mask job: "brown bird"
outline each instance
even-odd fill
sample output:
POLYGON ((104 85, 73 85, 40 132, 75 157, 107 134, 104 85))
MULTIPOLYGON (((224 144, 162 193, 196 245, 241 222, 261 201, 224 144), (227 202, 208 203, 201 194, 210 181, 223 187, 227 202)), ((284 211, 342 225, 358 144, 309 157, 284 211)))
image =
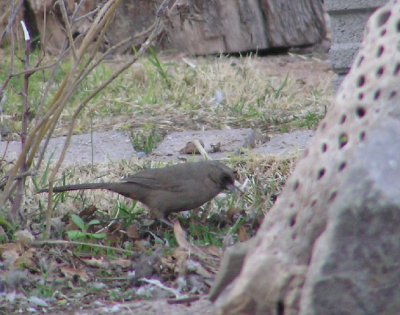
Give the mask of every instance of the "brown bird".
MULTIPOLYGON (((163 168, 146 169, 123 179, 119 182, 105 183, 87 183, 54 187, 52 191, 57 193, 74 190, 95 189, 104 189, 118 193, 124 196, 141 202, 147 206, 154 214, 164 222, 166 218, 170 213, 183 211, 192 209, 200 206, 213 198, 225 189, 235 190, 235 179, 233 170, 218 161, 203 161, 199 162, 179 164, 163 168)), ((38 192, 48 192, 48 189, 43 189, 38 192)))

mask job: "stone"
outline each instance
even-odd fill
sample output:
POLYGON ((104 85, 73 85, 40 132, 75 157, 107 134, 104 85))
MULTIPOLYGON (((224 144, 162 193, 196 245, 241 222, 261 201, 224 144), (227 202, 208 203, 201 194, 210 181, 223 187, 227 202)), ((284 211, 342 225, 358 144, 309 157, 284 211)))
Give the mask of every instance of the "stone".
POLYGON ((305 150, 309 143, 315 132, 311 130, 299 130, 288 133, 285 133, 274 136, 271 136, 271 140, 259 146, 251 151, 255 154, 281 156, 289 156, 305 150))
POLYGON ((371 14, 378 8, 386 3, 386 0, 358 0, 354 1, 340 0, 325 0, 325 8, 330 17, 332 44, 329 52, 332 68, 338 76, 334 79, 334 87, 337 88, 342 81, 344 77, 348 72, 352 62, 358 50, 362 40, 366 23, 371 14))
POLYGON ((252 238, 247 241, 242 243, 238 243, 226 249, 224 256, 221 262, 220 268, 220 272, 218 273, 213 285, 210 290, 209 297, 211 301, 215 301, 224 288, 230 284, 239 274, 242 268, 244 261, 246 255, 249 249, 253 246, 252 242, 254 242, 255 238, 252 238))
POLYGON ((258 140, 258 136, 256 132, 248 128, 244 128, 242 129, 208 130, 206 131, 193 131, 173 132, 166 136, 164 139, 151 155, 151 158, 171 160, 169 159, 204 159, 199 155, 195 155, 179 153, 186 147, 188 142, 196 140, 203 141, 205 149, 213 159, 219 159, 224 157, 227 152, 231 154, 242 149, 255 147, 258 140), (219 152, 212 153, 214 147, 219 147, 219 152))
MULTIPOLYGON (((93 134, 74 135, 72 139, 63 163, 63 166, 71 166, 79 164, 81 165, 94 163, 94 164, 114 162, 125 160, 130 160, 135 154, 130 138, 121 132, 111 131, 105 132, 93 132, 93 134)), ((57 161, 61 153, 66 137, 58 137, 50 140, 48 148, 45 154, 45 160, 51 159, 55 162, 57 161)))
MULTIPOLYGON (((91 134, 73 135, 62 166, 84 165, 94 163, 105 163, 131 159, 135 154, 134 150, 129 137, 121 132, 109 131, 105 132, 94 132, 91 134)), ((43 160, 46 162, 50 160, 53 164, 57 161, 61 153, 66 137, 51 138, 43 160)), ((21 144, 16 141, 5 142, 0 140, 0 151, 6 161, 13 161, 17 159, 21 149, 21 144)))
POLYGON ((217 314, 280 314, 291 315, 376 314, 395 315, 400 314, 400 292, 397 287, 400 282, 400 160, 400 89, 400 34, 399 30, 400 4, 393 0, 372 15, 367 25, 366 35, 349 73, 339 90, 335 101, 317 131, 274 206, 267 215, 253 242, 248 245, 246 257, 238 275, 221 293, 216 301, 217 314))

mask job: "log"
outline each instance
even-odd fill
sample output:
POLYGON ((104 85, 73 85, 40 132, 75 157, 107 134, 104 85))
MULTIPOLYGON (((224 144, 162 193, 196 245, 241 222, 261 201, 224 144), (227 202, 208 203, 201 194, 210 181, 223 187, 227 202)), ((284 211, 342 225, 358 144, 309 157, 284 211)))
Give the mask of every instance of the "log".
POLYGON ((175 30, 170 32, 171 41, 174 48, 185 51, 191 54, 230 53, 276 48, 286 48, 297 46, 311 45, 319 42, 325 38, 326 30, 323 6, 321 0, 300 0, 296 1, 286 0, 233 0, 228 2, 221 0, 195 0, 192 5, 187 5, 188 17, 183 23, 177 16, 173 21, 173 26, 175 30))

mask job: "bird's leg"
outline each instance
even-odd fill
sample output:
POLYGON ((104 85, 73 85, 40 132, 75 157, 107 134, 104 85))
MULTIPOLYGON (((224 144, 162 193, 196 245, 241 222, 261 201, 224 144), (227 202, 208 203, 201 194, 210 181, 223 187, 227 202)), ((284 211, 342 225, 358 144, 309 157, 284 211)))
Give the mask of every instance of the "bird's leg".
POLYGON ((160 222, 161 222, 172 228, 173 228, 174 225, 166 218, 164 217, 160 218, 159 217, 160 222))
POLYGON ((168 221, 167 214, 165 214, 156 209, 150 209, 151 214, 152 212, 153 218, 154 218, 165 224, 169 227, 173 228, 173 225, 169 219, 168 221))

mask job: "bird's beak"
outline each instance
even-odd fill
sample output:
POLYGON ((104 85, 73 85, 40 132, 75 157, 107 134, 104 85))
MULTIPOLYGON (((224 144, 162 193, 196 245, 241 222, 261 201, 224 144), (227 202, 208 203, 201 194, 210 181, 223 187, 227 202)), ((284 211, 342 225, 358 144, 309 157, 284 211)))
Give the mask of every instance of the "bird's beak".
POLYGON ((241 192, 239 193, 244 194, 244 192, 241 188, 241 184, 237 181, 235 180, 234 184, 231 184, 227 186, 227 189, 233 193, 241 192))

